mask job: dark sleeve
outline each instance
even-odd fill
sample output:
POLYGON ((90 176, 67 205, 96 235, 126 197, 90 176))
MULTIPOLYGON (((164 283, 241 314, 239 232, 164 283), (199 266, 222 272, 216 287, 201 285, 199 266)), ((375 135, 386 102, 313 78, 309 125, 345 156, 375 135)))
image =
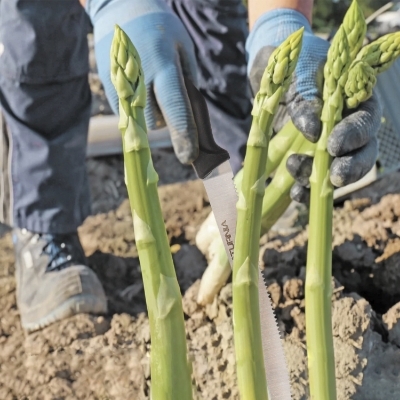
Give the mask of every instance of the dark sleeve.
POLYGON ((202 92, 207 98, 230 115, 243 119, 249 115, 251 109, 250 94, 246 70, 245 40, 248 34, 247 11, 240 0, 165 0, 185 25, 194 43, 199 69, 199 85, 202 92))

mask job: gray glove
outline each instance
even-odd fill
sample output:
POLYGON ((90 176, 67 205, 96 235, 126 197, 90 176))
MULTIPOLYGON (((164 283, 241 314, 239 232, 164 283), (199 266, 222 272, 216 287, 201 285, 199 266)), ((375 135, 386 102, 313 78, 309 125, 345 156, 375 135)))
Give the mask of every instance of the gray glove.
MULTIPOLYGON (((357 181, 369 172, 377 159, 378 149, 377 133, 381 122, 381 107, 376 95, 361 105, 355 110, 345 111, 343 120, 335 126, 328 140, 327 150, 334 158, 331 167, 330 175, 332 184, 336 187, 344 186, 357 181)), ((291 196, 296 201, 308 203, 309 199, 309 192, 308 188, 312 165, 312 157, 298 154, 293 154, 288 158, 287 165, 288 170, 292 176, 297 180, 296 184, 292 187, 291 196)))
MULTIPOLYGON (((308 22, 303 15, 294 10, 280 9, 267 13, 257 21, 249 37, 246 45, 249 55, 249 77, 254 95, 259 89, 261 78, 271 54, 275 47, 291 33, 303 26, 305 27, 302 49, 290 87, 282 100, 282 104, 297 128, 309 141, 316 142, 320 136, 321 128, 320 115, 323 103, 322 98, 323 70, 329 46, 328 42, 314 35, 308 22)), ((343 120, 336 126, 329 139, 328 151, 334 158, 331 168, 331 180, 334 186, 343 186, 356 181, 363 177, 372 167, 376 161, 378 150, 378 143, 376 137, 381 118, 381 111, 377 98, 373 97, 357 109, 349 111, 345 110, 343 120)), ((295 154, 288 159, 287 166, 289 171, 297 182, 292 188, 291 196, 295 201, 307 202, 309 197, 308 187, 312 164, 312 158, 303 155, 295 154)))

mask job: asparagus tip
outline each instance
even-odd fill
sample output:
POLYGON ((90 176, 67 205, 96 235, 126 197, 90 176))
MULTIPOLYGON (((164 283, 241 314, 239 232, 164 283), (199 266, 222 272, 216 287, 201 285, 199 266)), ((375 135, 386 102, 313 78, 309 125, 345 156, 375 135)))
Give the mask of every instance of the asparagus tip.
POLYGON ((117 25, 115 25, 113 39, 110 52, 111 64, 111 79, 114 86, 120 99, 130 99, 132 106, 145 107, 146 95, 144 80, 144 75, 142 70, 140 57, 136 49, 127 34, 117 25))

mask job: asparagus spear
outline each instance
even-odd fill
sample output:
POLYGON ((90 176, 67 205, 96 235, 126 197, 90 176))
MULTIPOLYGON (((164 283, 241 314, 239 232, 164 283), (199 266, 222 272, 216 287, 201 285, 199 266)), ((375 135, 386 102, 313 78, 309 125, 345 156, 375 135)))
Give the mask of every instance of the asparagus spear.
MULTIPOLYGON (((357 1, 353 1, 331 45, 324 70, 324 90, 323 94, 324 104, 321 117, 322 125, 321 137, 317 144, 310 182, 311 190, 309 232, 306 279, 306 326, 310 390, 311 398, 321 400, 336 399, 335 371, 331 316, 332 238, 333 186, 330 180, 330 173, 331 157, 327 151, 327 140, 335 124, 341 120, 344 101, 344 90, 348 77, 349 68, 362 45, 366 29, 364 17, 357 1)), ((352 73, 359 71, 359 66, 352 73)))
POLYGON ((400 31, 383 36, 361 49, 356 58, 352 63, 349 69, 348 78, 345 86, 346 104, 348 108, 356 108, 361 102, 365 101, 372 96, 373 90, 377 80, 376 77, 379 73, 386 71, 400 55, 400 31))
MULTIPOLYGON (((286 152, 288 151, 299 134, 291 121, 288 121, 283 127, 271 140, 269 144, 265 174, 266 177, 269 177, 277 168, 281 162, 284 157, 286 152)), ((240 188, 242 183, 243 177, 243 167, 236 175, 234 179, 236 188, 240 188)))
POLYGON ((287 151, 272 180, 266 189, 262 207, 261 228, 261 233, 264 234, 270 229, 285 211, 291 202, 290 191, 295 181, 295 180, 289 173, 286 167, 286 162, 290 155, 295 153, 313 156, 316 146, 316 144, 306 140, 302 134, 298 133, 298 136, 290 149, 287 151))
MULTIPOLYGON (((335 54, 335 49, 333 45, 329 54, 325 70, 324 107, 322 114, 323 129, 321 139, 318 143, 311 178, 311 194, 309 236, 306 281, 306 319, 310 385, 311 397, 317 399, 336 399, 334 375, 334 363, 331 324, 331 286, 330 282, 332 254, 331 242, 332 226, 332 186, 329 179, 330 158, 326 151, 326 141, 334 124, 340 121, 344 100, 349 108, 354 108, 371 97, 377 74, 388 69, 400 54, 400 32, 389 34, 364 47, 358 53, 353 49, 360 49, 363 38, 361 34, 349 34, 352 28, 365 33, 363 14, 354 0, 345 18, 342 27, 353 41, 349 50, 350 60, 353 60, 347 71, 344 62, 342 71, 339 75, 340 60, 343 60, 344 48, 335 54)), ((339 35, 334 41, 345 43, 339 35)))
POLYGON ((136 242, 140 259, 150 323, 151 341, 151 399, 156 400, 192 400, 191 369, 188 362, 185 330, 180 289, 177 280, 162 215, 157 189, 158 176, 153 166, 146 131, 146 127, 143 110, 145 106, 146 96, 143 73, 139 56, 128 36, 116 25, 111 51, 111 78, 118 94, 120 115, 119 128, 122 134, 125 168, 125 179, 132 211, 136 242))
POLYGON ((239 392, 244 400, 261 400, 268 399, 262 350, 259 310, 258 285, 258 262, 261 208, 265 189, 265 172, 270 134, 274 115, 277 109, 281 97, 288 86, 300 52, 303 28, 293 34, 276 49, 271 56, 261 82, 261 88, 255 99, 252 113, 253 119, 248 141, 243 174, 243 180, 239 193, 239 199, 237 205, 238 214, 233 269, 233 317, 235 346, 239 392))
POLYGON ((400 54, 400 32, 395 32, 383 36, 361 49, 357 55, 356 60, 361 60, 367 63, 373 68, 376 74, 386 71, 394 62, 400 54))
MULTIPOLYGON (((213 254, 210 262, 202 277, 197 299, 198 304, 203 305, 211 303, 218 292, 225 284, 231 273, 231 268, 221 239, 219 234, 215 219, 209 216, 202 227, 199 232, 196 238, 196 245, 204 252, 208 250, 209 254, 213 254), (210 240, 210 232, 218 232, 213 239, 210 240), (215 229, 210 225, 215 223, 215 229)), ((296 129, 290 120, 270 141, 265 172, 265 176, 269 177, 275 170, 281 162, 289 148, 300 134, 296 129)), ((262 228, 261 235, 267 232, 281 216, 291 202, 289 195, 279 200, 279 203, 271 203, 268 199, 268 193, 272 190, 267 187, 263 202, 263 209, 261 218, 262 222, 262 228)), ((236 175, 234 180, 237 190, 240 190, 243 178, 243 167, 236 175)))
POLYGON ((321 137, 317 144, 310 181, 311 190, 310 207, 309 236, 306 273, 306 327, 310 389, 311 398, 317 400, 336 399, 335 371, 331 316, 331 263, 333 196, 333 186, 330 180, 330 171, 331 157, 327 151, 327 141, 335 123, 340 120, 343 107, 343 92, 349 66, 351 61, 349 47, 345 31, 341 25, 334 38, 329 51, 324 71, 325 82, 324 89, 324 105, 321 118, 322 124, 322 132, 321 137))
POLYGON ((345 87, 346 100, 346 104, 349 109, 358 107, 359 104, 367 99, 372 96, 372 92, 377 80, 376 75, 374 70, 367 62, 360 60, 356 60, 351 66, 349 70, 348 77, 345 87))

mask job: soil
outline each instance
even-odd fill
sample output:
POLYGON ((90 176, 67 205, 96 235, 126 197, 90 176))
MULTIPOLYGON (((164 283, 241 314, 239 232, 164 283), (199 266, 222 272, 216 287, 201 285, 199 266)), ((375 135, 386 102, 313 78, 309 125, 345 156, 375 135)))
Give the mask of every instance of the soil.
MULTIPOLYGON (((79 233, 91 267, 98 275, 105 288, 109 303, 109 314, 102 316, 79 315, 54 324, 39 332, 25 335, 21 328, 15 299, 14 262, 10 233, 0 239, 1 264, 0 273, 0 399, 148 399, 150 379, 149 359, 150 335, 141 276, 130 211, 122 178, 122 161, 119 156, 106 159, 88 160, 94 210, 94 214, 85 221, 79 233)), ((400 398, 400 245, 400 183, 400 173, 395 173, 358 194, 335 209, 333 254, 334 290, 332 301, 338 399, 372 400, 400 398)), ((210 209, 202 183, 194 178, 189 167, 181 167, 170 150, 158 151, 153 155, 163 183, 159 188, 159 193, 178 278, 182 291, 189 350, 193 366, 193 379, 197 399, 238 399, 233 343, 231 283, 224 287, 212 305, 200 308, 195 301, 200 279, 207 262, 194 243, 195 235, 210 209), (184 182, 167 183, 172 180, 184 182)), ((281 330, 295 399, 307 399, 307 381, 304 304, 304 284, 307 231, 298 221, 288 230, 274 230, 260 240, 260 250, 265 273, 281 330)))

